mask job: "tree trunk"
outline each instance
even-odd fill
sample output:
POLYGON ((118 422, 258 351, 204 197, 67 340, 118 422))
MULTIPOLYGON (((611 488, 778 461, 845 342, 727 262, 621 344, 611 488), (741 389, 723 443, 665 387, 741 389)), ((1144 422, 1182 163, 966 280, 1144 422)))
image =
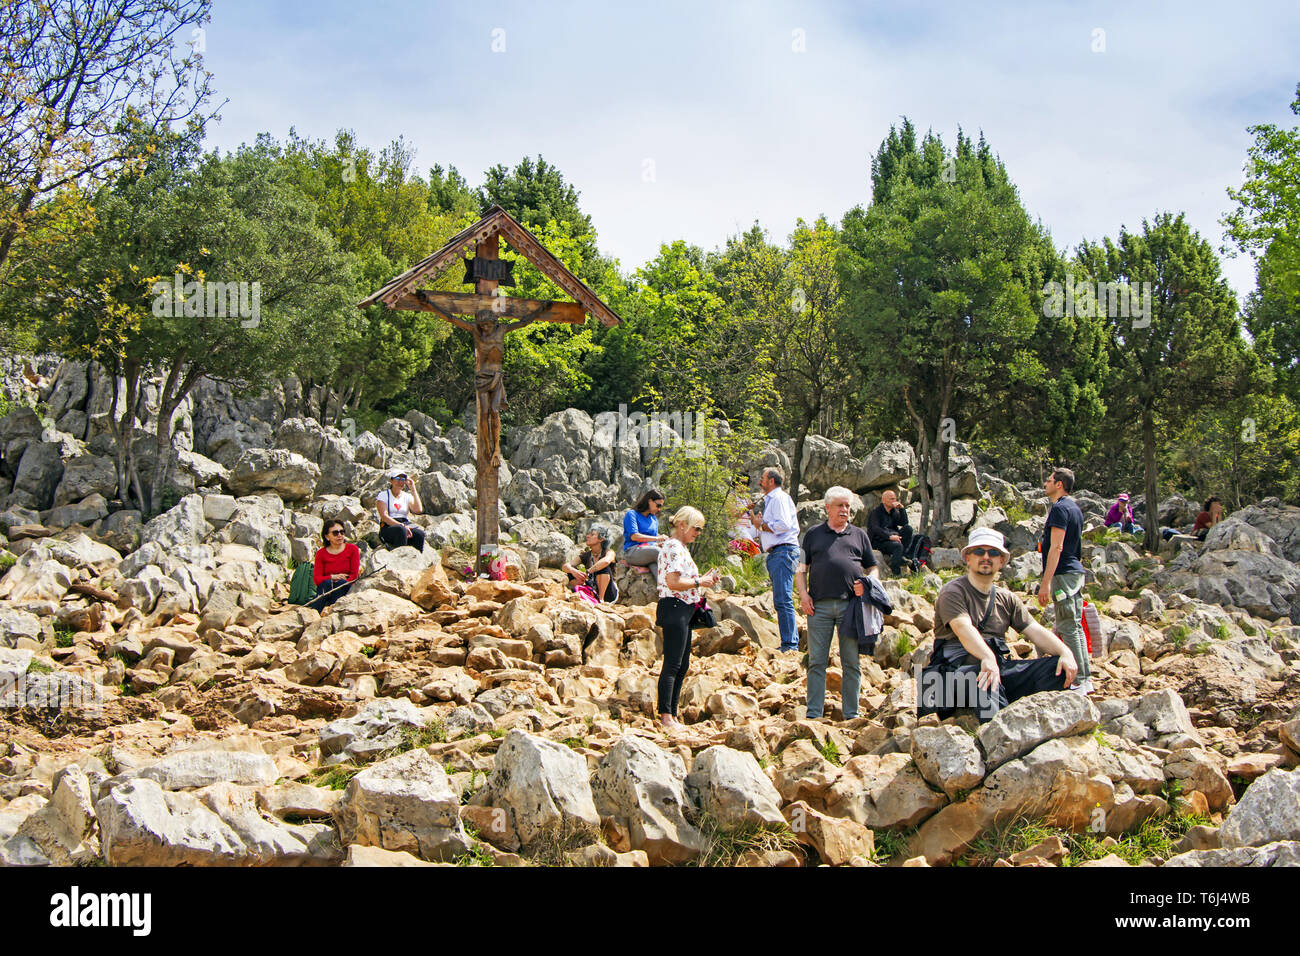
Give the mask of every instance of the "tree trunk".
POLYGON ((797 506, 800 485, 803 477, 802 458, 807 436, 811 426, 811 420, 806 416, 801 422, 791 462, 791 473, 788 477, 790 486, 786 489, 797 506))
POLYGON ((1160 520, 1158 507, 1157 470, 1154 421, 1150 408, 1144 408, 1142 414, 1142 427, 1145 479, 1146 517, 1144 547, 1148 552, 1155 553, 1159 550, 1160 536, 1160 520))
POLYGON ((930 536, 937 545, 940 541, 943 527, 950 519, 950 499, 948 478, 951 443, 945 440, 937 433, 938 444, 937 467, 935 471, 926 471, 927 480, 933 480, 934 513, 931 522, 930 536))

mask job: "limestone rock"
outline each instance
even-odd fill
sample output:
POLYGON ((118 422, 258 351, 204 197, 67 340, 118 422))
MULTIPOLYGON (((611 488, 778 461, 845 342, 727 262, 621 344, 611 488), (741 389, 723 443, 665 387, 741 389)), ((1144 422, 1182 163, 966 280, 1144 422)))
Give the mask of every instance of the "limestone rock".
POLYGON ((645 851, 651 865, 669 865, 689 862, 706 849, 705 839, 686 819, 685 768, 680 756, 633 735, 623 735, 609 751, 592 777, 591 787, 596 809, 603 816, 613 816, 624 822, 628 828, 631 848, 645 851))
POLYGON ((321 756, 328 758, 324 763, 335 763, 345 761, 363 761, 403 743, 408 733, 424 726, 428 718, 408 698, 381 698, 368 702, 355 716, 334 721, 323 727, 320 733, 321 756))
POLYGON ((1261 846, 1279 841, 1300 841, 1300 769, 1288 771, 1274 769, 1256 780, 1247 788, 1239 802, 1230 812, 1220 829, 1220 841, 1223 848, 1261 846))
POLYGON ((995 717, 980 727, 978 736, 989 770, 995 769, 1007 761, 1025 754, 1047 740, 1090 732, 1098 725, 1099 713, 1086 696, 1067 691, 1035 693, 1022 698, 1001 709, 995 717))
POLYGON ((920 773, 929 783, 943 790, 951 798, 956 798, 958 791, 972 789, 982 781, 985 773, 984 763, 974 737, 959 728, 948 724, 935 727, 917 727, 912 732, 911 752, 920 773))
POLYGON ((529 847, 545 834, 585 828, 596 829, 600 821, 589 784, 586 760, 566 746, 525 732, 515 727, 505 736, 496 754, 493 771, 487 785, 492 805, 506 810, 523 846, 529 847))
POLYGON ((724 830, 733 830, 747 824, 780 828, 785 820, 780 811, 780 796, 751 753, 737 751, 721 745, 714 745, 698 755, 686 780, 688 794, 701 811, 707 814, 724 830))
POLYGON ((441 765, 424 750, 413 750, 371 766, 352 778, 334 811, 342 843, 375 846, 386 850, 412 852, 424 860, 447 861, 469 850, 470 844, 459 817, 460 802, 441 765))

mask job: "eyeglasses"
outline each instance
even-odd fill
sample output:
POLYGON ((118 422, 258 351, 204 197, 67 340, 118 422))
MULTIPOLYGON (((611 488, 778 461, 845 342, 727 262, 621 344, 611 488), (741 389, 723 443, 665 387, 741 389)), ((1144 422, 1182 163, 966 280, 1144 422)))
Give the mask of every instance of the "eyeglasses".
POLYGON ((1001 552, 995 549, 989 548, 973 548, 968 549, 967 553, 978 557, 993 557, 1001 554, 1001 552))
POLYGON ((344 531, 340 529, 335 529, 328 532, 328 536, 344 536, 344 531))

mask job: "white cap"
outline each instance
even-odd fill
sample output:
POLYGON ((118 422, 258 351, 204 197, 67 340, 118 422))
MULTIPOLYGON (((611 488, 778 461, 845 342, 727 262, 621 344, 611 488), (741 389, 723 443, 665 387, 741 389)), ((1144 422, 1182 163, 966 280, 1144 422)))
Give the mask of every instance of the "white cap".
POLYGON ((1009 552, 1005 547, 1003 534, 991 528, 980 528, 975 530, 970 534, 967 544, 962 550, 963 555, 972 547, 993 547, 1009 557, 1009 552))
POLYGON ((390 472, 389 477, 390 480, 395 480, 401 478, 407 477, 407 471, 404 469, 395 469, 390 472))

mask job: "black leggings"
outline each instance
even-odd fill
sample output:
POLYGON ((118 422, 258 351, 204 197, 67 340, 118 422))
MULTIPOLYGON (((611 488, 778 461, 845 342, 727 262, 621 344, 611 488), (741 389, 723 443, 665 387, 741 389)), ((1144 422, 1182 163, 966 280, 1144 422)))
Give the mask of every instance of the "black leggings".
POLYGON ((381 539, 390 550, 409 544, 419 551, 423 551, 425 535, 422 529, 416 526, 408 524, 382 526, 380 533, 381 539), (405 531, 410 528, 411 534, 408 542, 405 531))
POLYGON ((658 713, 676 716, 680 691, 689 665, 691 646, 690 620, 694 613, 695 607, 676 598, 667 597, 658 600, 656 622, 663 630, 663 661, 658 682, 658 713))

